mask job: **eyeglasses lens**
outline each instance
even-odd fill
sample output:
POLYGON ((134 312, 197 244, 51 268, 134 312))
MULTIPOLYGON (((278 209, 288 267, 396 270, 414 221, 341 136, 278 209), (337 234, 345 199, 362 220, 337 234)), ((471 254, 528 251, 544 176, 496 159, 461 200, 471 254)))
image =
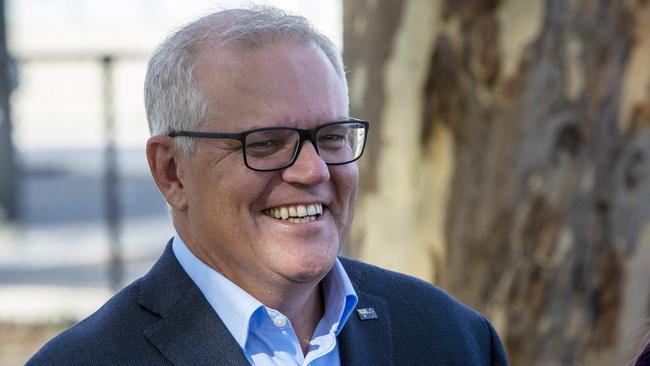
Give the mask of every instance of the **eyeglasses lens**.
MULTIPOLYGON (((248 134, 245 141, 245 147, 247 164, 253 169, 262 170, 271 170, 280 169, 291 164, 300 144, 300 133, 290 129, 276 129, 255 132, 248 134)), ((349 123, 327 125, 318 129, 316 136, 317 150, 321 158, 328 164, 343 164, 358 159, 362 152, 365 139, 365 129, 362 124, 351 122, 349 123)))

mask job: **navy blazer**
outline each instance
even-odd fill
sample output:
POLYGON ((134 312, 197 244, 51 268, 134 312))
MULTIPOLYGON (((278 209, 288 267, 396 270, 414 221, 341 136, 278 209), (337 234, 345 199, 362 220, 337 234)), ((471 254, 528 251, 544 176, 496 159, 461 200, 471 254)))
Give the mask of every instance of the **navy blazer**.
MULTIPOLYGON (((161 257, 148 273, 119 292, 96 312, 51 340, 28 361, 28 365, 249 365, 242 350, 197 287, 184 271, 173 254, 170 241, 161 257)), ((338 337, 341 365, 507 365, 504 350, 494 329, 483 316, 460 303, 435 286, 415 278, 385 270, 350 259, 340 258, 360 299, 356 309, 374 308, 377 318, 362 320, 357 311, 353 313, 338 337)))

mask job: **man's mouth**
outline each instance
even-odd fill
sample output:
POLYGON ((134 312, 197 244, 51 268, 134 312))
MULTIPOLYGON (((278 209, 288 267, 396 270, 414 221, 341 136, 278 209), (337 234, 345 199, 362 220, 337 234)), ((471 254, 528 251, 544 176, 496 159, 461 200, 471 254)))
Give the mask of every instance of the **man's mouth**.
POLYGON ((316 220, 323 212, 323 205, 319 203, 312 204, 291 206, 280 206, 263 210, 263 213, 268 216, 293 223, 303 223, 316 220))

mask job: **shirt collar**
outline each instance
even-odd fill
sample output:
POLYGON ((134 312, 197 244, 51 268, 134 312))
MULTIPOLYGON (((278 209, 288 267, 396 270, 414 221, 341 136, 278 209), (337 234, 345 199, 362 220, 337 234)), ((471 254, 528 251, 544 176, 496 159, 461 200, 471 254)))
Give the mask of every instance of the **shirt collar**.
POLYGON ((330 330, 337 335, 342 329, 347 320, 353 311, 358 301, 358 297, 346 272, 339 260, 337 258, 333 267, 322 281, 322 288, 325 304, 325 313, 322 320, 326 322, 330 326, 330 330))
MULTIPOLYGON (((265 307, 262 303, 228 279, 204 263, 191 252, 179 236, 175 234, 172 244, 173 251, 181 266, 203 294, 211 306, 219 316, 242 349, 245 349, 251 317, 261 307, 265 307)), ((338 258, 333 267, 321 282, 325 305, 325 313, 318 327, 323 331, 334 332, 337 336, 357 304, 358 299, 351 282, 338 258)))

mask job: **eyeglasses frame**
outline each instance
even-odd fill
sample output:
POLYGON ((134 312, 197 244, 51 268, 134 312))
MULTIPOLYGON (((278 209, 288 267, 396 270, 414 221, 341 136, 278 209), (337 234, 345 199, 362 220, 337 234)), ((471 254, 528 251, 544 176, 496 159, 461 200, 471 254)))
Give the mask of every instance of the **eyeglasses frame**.
POLYGON ((324 124, 311 129, 304 129, 293 127, 287 127, 279 126, 260 128, 248 130, 236 133, 226 132, 214 132, 174 130, 168 132, 166 136, 173 137, 188 137, 239 140, 242 144, 242 150, 246 167, 255 171, 265 172, 281 170, 286 168, 294 164, 302 148, 304 142, 308 140, 311 141, 317 154, 320 155, 316 138, 318 131, 326 127, 341 124, 358 123, 364 127, 364 139, 361 153, 355 159, 340 163, 325 163, 328 165, 342 165, 352 163, 360 158, 365 150, 369 127, 369 122, 364 120, 349 118, 350 119, 336 121, 324 124), (262 169, 254 168, 249 165, 246 150, 246 137, 250 134, 262 131, 271 131, 274 130, 289 130, 296 131, 299 135, 299 141, 290 160, 284 165, 280 167, 272 169, 262 169))

